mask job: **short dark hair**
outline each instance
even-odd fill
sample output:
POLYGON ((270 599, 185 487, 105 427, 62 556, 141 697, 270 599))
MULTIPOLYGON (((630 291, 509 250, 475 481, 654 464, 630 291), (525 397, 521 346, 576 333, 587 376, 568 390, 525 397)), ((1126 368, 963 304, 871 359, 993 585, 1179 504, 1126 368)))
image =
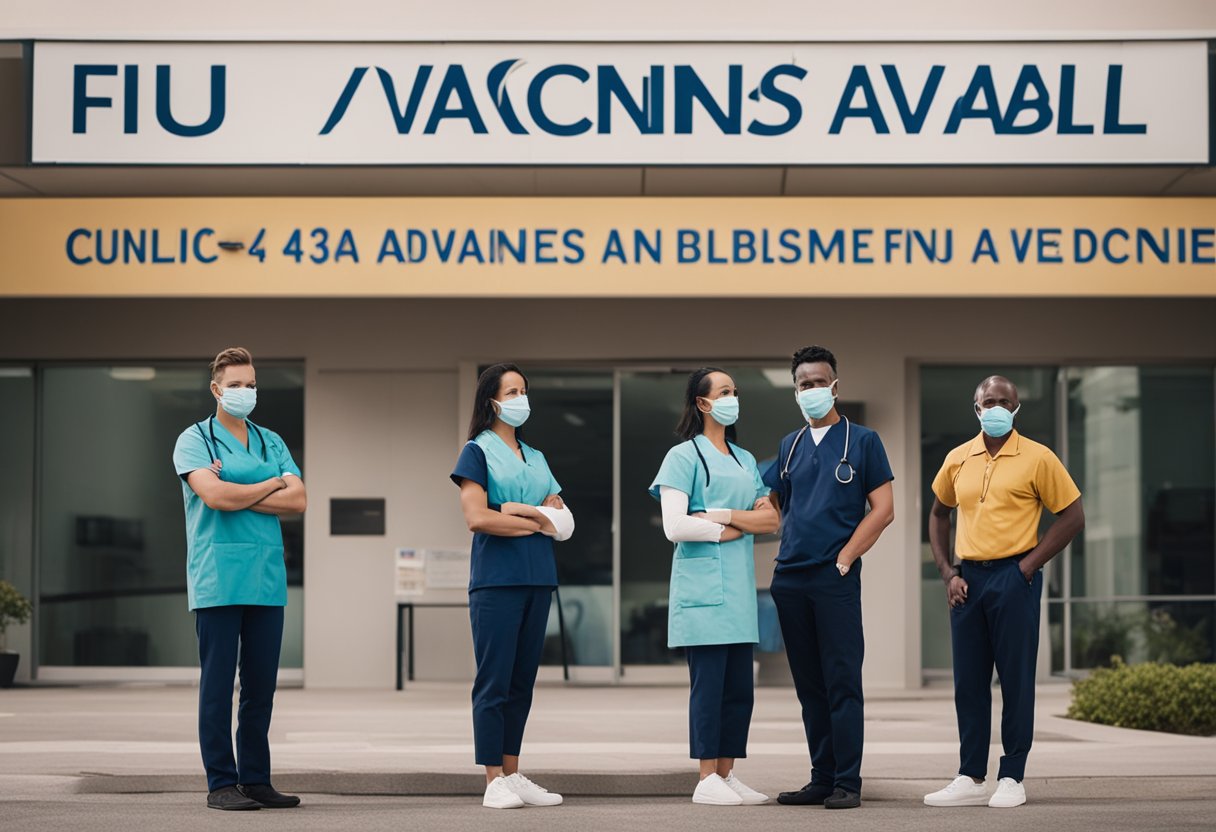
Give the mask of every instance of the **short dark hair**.
POLYGON ((831 368, 833 377, 837 376, 837 362, 833 353, 826 348, 818 345, 811 345, 799 349, 793 355, 791 366, 791 376, 795 375, 798 367, 806 363, 827 363, 831 368))
MULTIPOLYGON (((726 372, 718 367, 703 367, 689 374, 685 390, 682 416, 676 428, 676 435, 683 440, 691 440, 704 431, 704 416, 696 405, 696 398, 706 397, 710 391, 710 377, 713 372, 726 372)), ((735 425, 725 427, 727 441, 736 442, 736 432, 735 425)))
MULTIPOLYGON (((514 372, 523 377, 526 390, 528 383, 527 377, 519 367, 512 363, 499 363, 487 367, 480 375, 477 382, 473 412, 468 433, 468 440, 473 440, 484 431, 493 427, 498 415, 493 403, 501 384, 502 377, 509 372, 514 372)), ((521 436, 523 430, 516 428, 516 437, 521 436)))

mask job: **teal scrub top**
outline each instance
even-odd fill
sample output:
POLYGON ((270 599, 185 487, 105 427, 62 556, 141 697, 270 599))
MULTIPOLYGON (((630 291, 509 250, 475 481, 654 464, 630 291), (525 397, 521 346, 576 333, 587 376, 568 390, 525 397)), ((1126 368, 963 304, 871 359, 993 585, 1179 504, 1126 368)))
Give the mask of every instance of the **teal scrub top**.
MULTIPOLYGON (((497 511, 504 502, 518 502, 539 507, 548 496, 561 493, 561 487, 552 474, 543 454, 519 439, 523 460, 492 430, 486 430, 465 445, 450 477, 458 486, 466 479, 477 483, 486 490, 488 507, 497 511)), ((520 537, 499 536, 478 532, 473 535, 469 592, 490 587, 519 586, 558 586, 553 539, 541 533, 520 537)))
MULTIPOLYGON (((668 622, 668 647, 753 643, 758 642, 757 599, 752 535, 747 534, 726 543, 704 542, 679 542, 674 550, 670 587, 668 622)), ((670 448, 649 490, 654 499, 660 499, 660 486, 673 487, 689 495, 689 513, 714 509, 751 510, 756 500, 769 494, 752 453, 732 444, 733 456, 721 452, 703 435, 670 448)))
POLYGON ((282 438, 273 431, 249 423, 248 449, 241 443, 213 416, 187 428, 178 438, 173 455, 174 468, 181 479, 186 515, 188 604, 190 610, 231 605, 287 606, 287 590, 283 543, 279 517, 250 510, 222 511, 209 508, 185 481, 190 472, 210 467, 214 458, 222 460, 221 480, 241 484, 256 484, 277 476, 301 475, 282 438))

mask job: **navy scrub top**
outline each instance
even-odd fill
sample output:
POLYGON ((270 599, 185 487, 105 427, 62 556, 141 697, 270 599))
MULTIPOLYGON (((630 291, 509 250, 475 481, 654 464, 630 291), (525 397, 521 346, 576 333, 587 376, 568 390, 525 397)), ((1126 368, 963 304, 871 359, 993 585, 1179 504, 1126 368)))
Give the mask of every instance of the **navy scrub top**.
POLYGON ((780 545, 776 568, 778 573, 826 563, 833 563, 867 512, 867 494, 894 478, 883 446, 877 432, 852 422, 848 460, 856 471, 852 482, 843 485, 836 479, 835 470, 844 453, 845 423, 842 419, 830 428, 819 444, 815 445, 808 428, 795 448, 786 477, 780 475, 798 431, 790 433, 781 441, 777 457, 764 474, 763 481, 777 495, 783 514, 780 545))
MULTIPOLYGON (((543 454, 520 440, 519 444, 525 459, 520 460, 495 433, 487 430, 464 446, 450 478, 459 486, 466 478, 486 489, 489 508, 498 510, 503 502, 521 502, 539 506, 544 498, 561 490, 549 469, 543 454), (487 463, 487 452, 493 457, 494 465, 487 463)), ((469 591, 491 587, 525 586, 554 587, 558 585, 553 539, 539 532, 525 537, 503 537, 478 532, 473 535, 469 591)))

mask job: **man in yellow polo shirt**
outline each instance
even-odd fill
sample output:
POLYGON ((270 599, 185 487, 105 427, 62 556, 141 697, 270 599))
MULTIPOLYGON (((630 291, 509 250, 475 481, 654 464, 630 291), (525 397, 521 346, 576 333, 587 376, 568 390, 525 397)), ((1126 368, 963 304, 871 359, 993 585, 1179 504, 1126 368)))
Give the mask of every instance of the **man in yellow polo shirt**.
POLYGON ((1027 801, 1022 781, 1033 735, 1034 700, 1042 588, 1042 567, 1071 542, 1085 524, 1080 491, 1052 450, 1019 434, 1012 426, 1020 405, 1016 387, 1005 377, 991 375, 977 387, 974 405, 982 430, 974 439, 950 451, 932 485, 935 496, 929 519, 930 546, 946 587, 951 623, 956 709, 961 745, 959 776, 946 787, 925 797, 926 805, 1014 807, 1027 801), (995 665, 1003 699, 1001 726, 1002 750, 996 791, 990 795, 985 784, 991 729, 991 677, 995 665), (958 508, 955 550, 962 563, 956 567, 949 552, 950 514, 958 508), (1043 507, 1056 515, 1056 520, 1040 541, 1038 531, 1043 507))

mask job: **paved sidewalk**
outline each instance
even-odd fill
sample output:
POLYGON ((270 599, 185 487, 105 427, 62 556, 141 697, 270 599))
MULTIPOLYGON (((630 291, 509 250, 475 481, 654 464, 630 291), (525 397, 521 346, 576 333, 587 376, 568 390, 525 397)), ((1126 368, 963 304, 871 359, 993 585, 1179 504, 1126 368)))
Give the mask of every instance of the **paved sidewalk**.
MULTIPOLYGON (((196 688, 129 685, 112 687, 30 688, 0 691, 0 798, 34 798, 68 794, 203 791, 204 783, 195 736, 196 688)), ((282 790, 336 794, 423 795, 480 794, 484 781, 473 760, 467 685, 419 683, 404 692, 284 689, 278 694, 271 740, 277 784, 282 790)), ((687 756, 687 690, 677 687, 570 687, 538 686, 524 749, 524 769, 553 789, 571 795, 686 796, 695 784, 694 768, 687 756)), ((1114 798, 1145 790, 1144 778, 1153 777, 1154 796, 1201 797, 1216 792, 1216 740, 1095 726, 1062 718, 1068 702, 1068 685, 1050 683, 1039 688, 1035 745, 1028 770, 1027 789, 1035 796, 1114 798)), ((870 694, 866 707, 865 793, 868 800, 911 800, 949 780, 957 766, 957 739, 950 689, 932 689, 903 694, 870 694)), ((798 705, 791 688, 759 688, 748 758, 736 767, 745 781, 768 794, 802 785, 809 773, 798 705)), ((999 743, 999 692, 994 691, 994 740, 999 743)), ((1001 750, 994 745, 991 758, 992 774, 1001 750)))

